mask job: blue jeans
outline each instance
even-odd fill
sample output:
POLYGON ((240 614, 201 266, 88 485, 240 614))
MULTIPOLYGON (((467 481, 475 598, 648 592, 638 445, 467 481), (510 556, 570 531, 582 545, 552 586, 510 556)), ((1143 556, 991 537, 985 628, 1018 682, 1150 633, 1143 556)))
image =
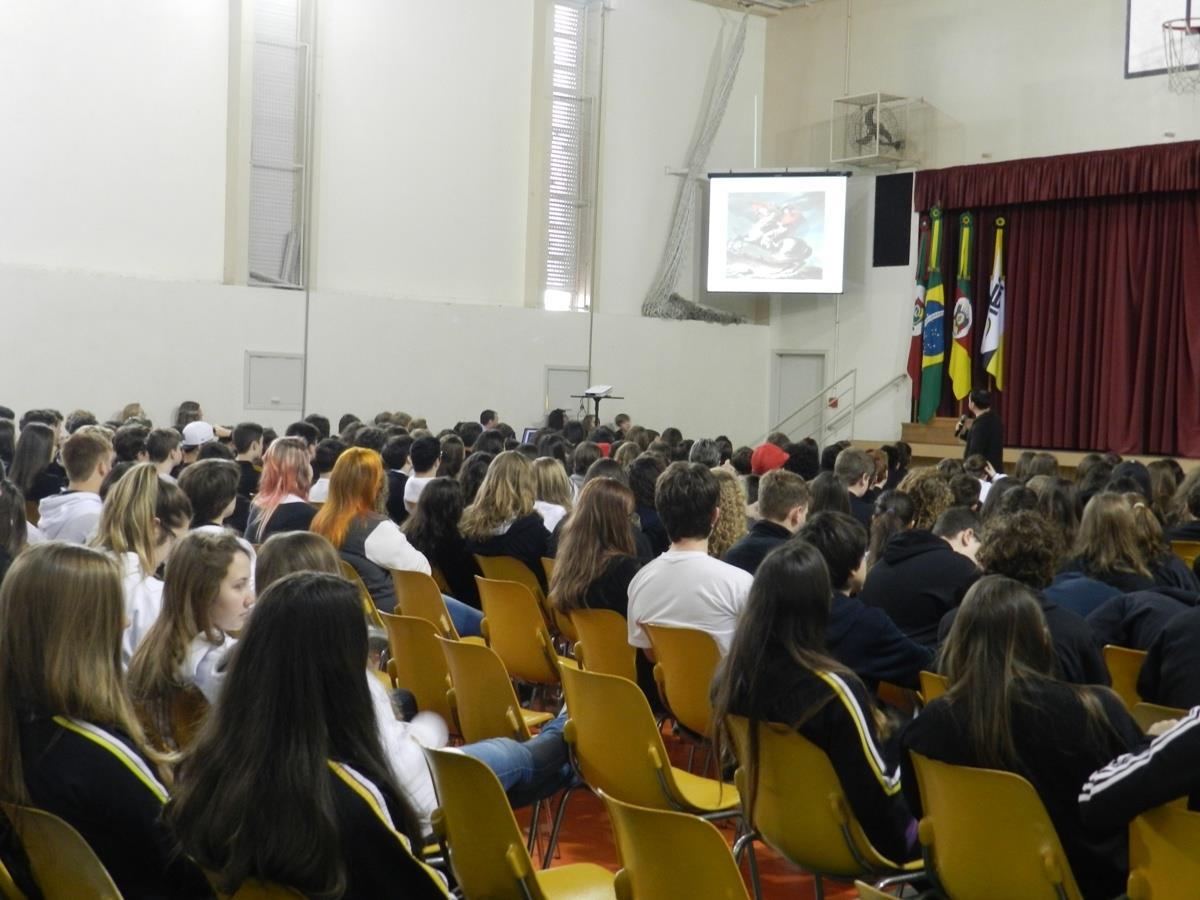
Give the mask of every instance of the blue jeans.
POLYGON ((452 597, 443 595, 443 599, 455 628, 461 637, 481 636, 481 623, 483 616, 482 612, 452 597))
POLYGON ((552 795, 568 783, 571 775, 565 742, 561 735, 567 718, 565 706, 557 717, 546 723, 538 734, 523 743, 507 738, 495 738, 461 746, 461 752, 486 764, 496 775, 514 806, 520 807, 552 795))

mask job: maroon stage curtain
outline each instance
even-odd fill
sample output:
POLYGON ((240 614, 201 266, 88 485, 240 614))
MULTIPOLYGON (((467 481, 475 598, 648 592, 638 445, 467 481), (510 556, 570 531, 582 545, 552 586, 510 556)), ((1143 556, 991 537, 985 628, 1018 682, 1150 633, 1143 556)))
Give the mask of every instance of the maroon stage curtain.
MULTIPOLYGON (((920 210, 939 202, 946 208, 943 266, 949 314, 958 252, 957 214, 967 208, 977 214, 977 243, 974 254, 973 383, 978 387, 988 383, 979 362, 997 215, 1006 218, 1005 272, 1007 277, 1004 391, 999 394, 999 408, 1009 445, 1067 449, 1200 456, 1200 142, 918 172, 915 203, 920 210)), ((943 390, 942 414, 958 414, 947 374, 943 390)))

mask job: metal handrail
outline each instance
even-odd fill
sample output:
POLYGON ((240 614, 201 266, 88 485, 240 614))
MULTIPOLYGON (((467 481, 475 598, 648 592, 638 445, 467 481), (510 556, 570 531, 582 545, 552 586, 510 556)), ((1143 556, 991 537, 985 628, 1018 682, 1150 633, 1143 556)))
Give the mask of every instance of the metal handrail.
MULTIPOLYGON (((769 430, 759 442, 771 434, 783 430, 786 425, 815 404, 815 409, 796 424, 800 426, 811 420, 817 420, 817 426, 809 431, 809 437, 814 433, 824 438, 841 428, 846 419, 850 420, 850 440, 854 435, 856 414, 860 408, 867 406, 889 389, 893 388, 908 377, 906 373, 900 373, 889 379, 865 397, 860 403, 857 399, 857 369, 852 369, 830 383, 769 430), (831 399, 836 399, 838 411, 829 421, 823 421, 826 410, 830 408, 828 404, 831 399), (849 408, 842 408, 842 402, 849 395, 849 408)), ((789 432, 802 430, 794 426, 789 432)))

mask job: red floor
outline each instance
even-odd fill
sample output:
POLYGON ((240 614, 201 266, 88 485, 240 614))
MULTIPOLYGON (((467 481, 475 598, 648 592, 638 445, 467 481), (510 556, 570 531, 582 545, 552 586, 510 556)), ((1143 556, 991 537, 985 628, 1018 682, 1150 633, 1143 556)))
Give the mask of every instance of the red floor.
MULTIPOLYGON (((606 812, 600 799, 586 790, 578 790, 572 795, 561 832, 558 851, 552 866, 585 861, 601 865, 615 872, 619 867, 615 846, 606 812)), ((807 900, 814 897, 813 880, 760 842, 755 844, 763 898, 787 898, 791 900, 807 900)), ((858 896, 852 885, 825 880, 825 897, 831 900, 847 900, 858 896)), ((677 765, 686 764, 686 749, 667 733, 663 737, 677 765)), ((528 827, 529 809, 517 811, 517 818, 523 829, 528 827)), ((732 844, 733 831, 731 826, 720 829, 732 844)), ((743 875, 749 891, 748 868, 743 864, 743 875)), ((550 828, 543 817, 543 842, 550 828)), ((534 859, 540 859, 540 847, 534 859)), ((701 757, 697 753, 697 766, 701 757)))

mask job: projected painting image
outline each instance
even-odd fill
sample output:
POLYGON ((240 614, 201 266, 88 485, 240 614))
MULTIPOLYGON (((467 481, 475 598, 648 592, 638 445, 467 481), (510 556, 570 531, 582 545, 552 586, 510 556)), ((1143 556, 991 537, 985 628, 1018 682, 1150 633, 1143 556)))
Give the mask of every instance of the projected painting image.
POLYGON ((726 228, 726 249, 723 274, 729 281, 752 280, 820 280, 824 277, 823 263, 826 195, 824 190, 801 192, 757 192, 737 193, 729 195, 726 228))

